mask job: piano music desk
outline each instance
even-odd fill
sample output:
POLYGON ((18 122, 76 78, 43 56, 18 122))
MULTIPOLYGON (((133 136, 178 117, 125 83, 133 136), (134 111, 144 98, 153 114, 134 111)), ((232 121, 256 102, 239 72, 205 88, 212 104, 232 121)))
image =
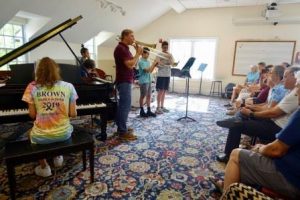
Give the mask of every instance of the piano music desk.
POLYGON ((36 161, 40 159, 47 158, 52 158, 59 155, 69 153, 75 152, 82 151, 83 166, 83 170, 86 170, 86 151, 89 151, 90 180, 91 183, 94 182, 94 141, 92 136, 87 133, 82 131, 74 130, 71 138, 63 142, 59 142, 50 144, 45 144, 41 145, 31 144, 29 140, 23 141, 19 141, 8 143, 7 142, 4 154, 4 159, 6 163, 10 192, 10 196, 12 200, 16 199, 15 198, 16 181, 15 180, 15 166, 19 164, 36 161))

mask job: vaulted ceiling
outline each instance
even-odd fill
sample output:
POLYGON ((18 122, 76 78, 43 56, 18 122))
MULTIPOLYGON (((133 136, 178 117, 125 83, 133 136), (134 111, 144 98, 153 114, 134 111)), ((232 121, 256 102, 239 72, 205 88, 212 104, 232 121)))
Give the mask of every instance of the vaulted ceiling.
POLYGON ((49 21, 34 34, 33 37, 38 35, 66 20, 82 14, 83 19, 78 22, 78 24, 62 33, 69 42, 78 43, 83 43, 103 31, 106 31, 119 34, 122 29, 126 28, 130 28, 136 31, 146 26, 170 10, 173 9, 179 13, 189 9, 216 7, 249 6, 266 4, 272 2, 276 2, 280 4, 289 3, 300 3, 300 0, 216 0, 106 0, 123 9, 126 13, 125 15, 108 7, 101 5, 101 0, 0 0, 0 6, 1 10, 0 15, 0 27, 1 27, 12 19, 19 11, 23 11, 29 13, 49 18, 49 21))

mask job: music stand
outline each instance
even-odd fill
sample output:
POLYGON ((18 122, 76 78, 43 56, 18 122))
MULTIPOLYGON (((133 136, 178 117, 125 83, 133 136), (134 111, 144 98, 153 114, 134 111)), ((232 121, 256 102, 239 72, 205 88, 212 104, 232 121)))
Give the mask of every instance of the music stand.
POLYGON ((174 92, 174 77, 181 77, 181 70, 177 68, 171 68, 172 83, 172 92, 174 92))
POLYGON ((190 57, 186 64, 184 66, 181 71, 181 76, 182 78, 186 78, 186 112, 185 116, 178 119, 176 120, 179 121, 183 119, 189 119, 193 121, 197 121, 196 120, 190 117, 189 118, 187 114, 188 112, 188 104, 189 88, 189 79, 191 78, 190 73, 190 69, 192 66, 195 60, 195 57, 190 57))
POLYGON ((199 94, 201 94, 202 80, 202 75, 207 66, 207 64, 205 63, 201 63, 198 69, 199 72, 200 70, 201 74, 200 83, 199 90, 199 94))

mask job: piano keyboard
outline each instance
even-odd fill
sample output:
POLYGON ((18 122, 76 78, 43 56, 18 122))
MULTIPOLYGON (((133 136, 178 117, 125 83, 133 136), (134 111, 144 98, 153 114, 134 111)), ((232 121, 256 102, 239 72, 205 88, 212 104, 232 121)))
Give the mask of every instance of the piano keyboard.
POLYGON ((0 116, 6 116, 21 115, 27 115, 29 113, 28 109, 14 109, 12 110, 1 110, 0 112, 0 116))
POLYGON ((77 110, 83 109, 98 108, 106 107, 106 104, 105 103, 101 103, 99 104, 87 104, 77 105, 77 110))
MULTIPOLYGON (((23 115, 27 115, 29 113, 28 109, 15 109, 11 110, 0 110, 0 116, 12 116, 23 115)), ((77 105, 76 109, 79 110, 90 109, 95 108, 99 108, 106 107, 106 104, 102 103, 98 104, 87 104, 77 105)))

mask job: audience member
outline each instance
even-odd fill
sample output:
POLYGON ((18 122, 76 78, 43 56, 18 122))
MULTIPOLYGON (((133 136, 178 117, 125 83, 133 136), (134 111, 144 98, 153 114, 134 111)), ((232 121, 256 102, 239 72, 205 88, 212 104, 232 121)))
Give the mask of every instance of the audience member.
POLYGON ((285 69, 281 66, 280 65, 273 67, 270 73, 270 77, 267 79, 269 79, 268 84, 271 88, 267 96, 267 100, 265 104, 264 103, 257 105, 251 106, 253 105, 246 104, 246 108, 248 108, 254 111, 262 111, 262 110, 276 106, 284 97, 287 91, 284 86, 282 82, 282 81, 284 74, 285 69), (255 107, 259 107, 259 109, 255 109, 255 107))
POLYGON ((242 89, 247 88, 245 89, 246 91, 249 86, 252 86, 258 83, 260 75, 260 71, 259 73, 258 68, 256 65, 252 65, 250 69, 252 70, 247 74, 244 85, 241 85, 239 84, 233 88, 233 92, 231 98, 230 103, 224 106, 232 106, 235 100, 239 95, 242 89))
MULTIPOLYGON (((276 136, 276 140, 266 145, 256 145, 251 151, 249 150, 236 149, 231 152, 230 158, 225 170, 224 189, 227 189, 232 183, 239 182, 249 185, 261 186, 277 192, 291 199, 300 199, 300 136, 299 132, 300 116, 300 108, 299 108, 291 117, 288 123, 276 136)), ((300 72, 297 72, 297 89, 298 103, 300 106, 300 72)))
POLYGON ((217 156, 217 160, 221 162, 227 162, 230 154, 233 149, 238 147, 240 142, 241 134, 245 134, 251 136, 256 136, 264 140, 269 141, 273 141, 275 138, 275 133, 279 132, 286 124, 290 115, 297 109, 298 105, 297 98, 295 95, 296 92, 295 87, 296 80, 294 76, 294 73, 300 70, 300 68, 295 66, 287 69, 284 74, 284 87, 290 91, 276 106, 268 109, 256 112, 251 110, 247 108, 242 108, 240 112, 245 116, 250 118, 243 118, 243 120, 237 120, 236 118, 232 118, 220 121, 217 121, 217 125, 222 127, 229 128, 229 131, 224 152, 225 154, 217 156), (258 133, 257 130, 261 130, 258 133))
POLYGON ((261 74, 264 69, 266 69, 266 63, 264 62, 259 62, 258 65, 258 70, 260 74, 261 74))
POLYGON ((259 84, 254 85, 254 87, 250 87, 242 89, 238 97, 235 101, 232 106, 227 108, 229 111, 226 112, 226 115, 233 115, 238 111, 240 107, 245 105, 247 101, 248 104, 264 103, 266 101, 270 87, 267 84, 268 75, 268 71, 265 69, 263 69, 260 75, 260 77, 259 84))
MULTIPOLYGON (((245 105, 261 104, 266 102, 268 97, 269 91, 271 86, 273 86, 268 75, 269 75, 270 71, 266 68, 264 69, 263 69, 261 73, 259 82, 260 90, 257 95, 258 96, 253 95, 255 96, 246 99, 245 101, 245 105)), ((282 76, 283 78, 283 75, 282 76)))
POLYGON ((287 62, 282 62, 282 64, 281 65, 286 68, 290 67, 290 64, 287 62))

